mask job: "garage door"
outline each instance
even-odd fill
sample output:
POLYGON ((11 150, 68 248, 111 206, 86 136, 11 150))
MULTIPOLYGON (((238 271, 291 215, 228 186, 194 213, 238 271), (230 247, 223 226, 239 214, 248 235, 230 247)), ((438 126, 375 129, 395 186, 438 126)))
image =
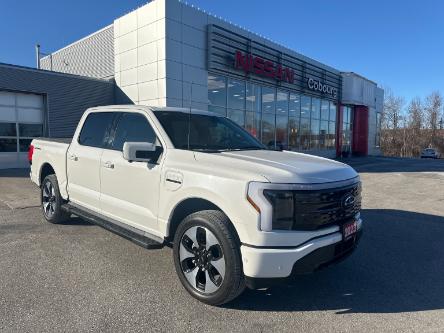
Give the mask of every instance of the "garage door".
POLYGON ((19 168, 28 167, 27 156, 28 147, 32 139, 43 135, 43 123, 44 99, 42 95, 4 91, 0 91, 0 169, 9 168, 19 168))

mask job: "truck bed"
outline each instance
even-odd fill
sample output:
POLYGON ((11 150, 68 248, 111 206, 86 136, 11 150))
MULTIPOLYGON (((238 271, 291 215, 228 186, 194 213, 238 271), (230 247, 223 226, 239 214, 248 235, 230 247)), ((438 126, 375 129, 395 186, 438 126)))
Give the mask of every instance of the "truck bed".
POLYGON ((40 186, 42 179, 41 171, 45 168, 52 168, 57 176, 60 192, 63 198, 67 198, 67 180, 66 155, 72 139, 68 138, 37 138, 32 140, 31 144, 34 148, 31 167, 31 180, 40 186))

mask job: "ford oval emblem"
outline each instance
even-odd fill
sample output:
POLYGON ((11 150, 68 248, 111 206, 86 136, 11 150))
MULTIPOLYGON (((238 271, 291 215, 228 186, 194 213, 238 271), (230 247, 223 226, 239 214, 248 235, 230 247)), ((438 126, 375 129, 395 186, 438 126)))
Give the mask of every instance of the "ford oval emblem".
POLYGON ((355 202, 355 197, 352 195, 348 195, 344 197, 343 202, 343 206, 346 207, 353 205, 355 202))

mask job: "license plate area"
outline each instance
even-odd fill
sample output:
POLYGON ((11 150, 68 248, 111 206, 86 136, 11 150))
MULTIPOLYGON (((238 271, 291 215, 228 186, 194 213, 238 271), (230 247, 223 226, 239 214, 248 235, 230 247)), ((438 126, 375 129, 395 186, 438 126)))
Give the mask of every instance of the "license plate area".
POLYGON ((358 229, 357 226, 357 221, 353 221, 343 224, 342 229, 343 241, 346 241, 352 238, 356 235, 358 229))

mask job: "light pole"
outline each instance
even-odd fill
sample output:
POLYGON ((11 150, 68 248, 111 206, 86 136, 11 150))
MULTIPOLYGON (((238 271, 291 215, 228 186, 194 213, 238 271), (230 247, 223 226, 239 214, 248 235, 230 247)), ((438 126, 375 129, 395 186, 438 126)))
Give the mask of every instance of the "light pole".
POLYGON ((38 44, 35 45, 36 61, 36 65, 37 69, 40 69, 40 45, 38 44))

